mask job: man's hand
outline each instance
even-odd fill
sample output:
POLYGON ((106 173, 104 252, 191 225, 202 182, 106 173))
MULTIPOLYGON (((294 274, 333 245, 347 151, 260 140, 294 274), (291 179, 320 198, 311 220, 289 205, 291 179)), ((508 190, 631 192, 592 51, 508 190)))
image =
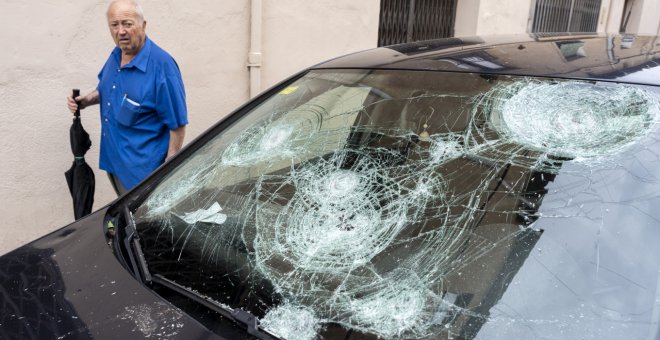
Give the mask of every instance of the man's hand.
POLYGON ((75 97, 74 99, 71 95, 67 97, 67 105, 72 114, 79 108, 81 110, 85 108, 99 103, 99 92, 95 90, 87 95, 75 97))

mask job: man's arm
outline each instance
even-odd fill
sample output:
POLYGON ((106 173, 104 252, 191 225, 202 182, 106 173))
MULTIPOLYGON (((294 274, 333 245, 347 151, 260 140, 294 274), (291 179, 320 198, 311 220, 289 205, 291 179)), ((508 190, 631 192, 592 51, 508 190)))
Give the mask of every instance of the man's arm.
POLYGON ((166 160, 168 159, 178 152, 182 147, 185 135, 185 130, 186 126, 184 125, 174 130, 170 130, 170 135, 169 146, 167 155, 166 160))
POLYGON ((79 106, 81 110, 92 105, 99 104, 100 98, 98 91, 95 90, 84 96, 79 96, 74 99, 71 95, 67 97, 67 105, 72 114, 77 110, 79 106), (76 103, 77 100, 80 104, 76 103))

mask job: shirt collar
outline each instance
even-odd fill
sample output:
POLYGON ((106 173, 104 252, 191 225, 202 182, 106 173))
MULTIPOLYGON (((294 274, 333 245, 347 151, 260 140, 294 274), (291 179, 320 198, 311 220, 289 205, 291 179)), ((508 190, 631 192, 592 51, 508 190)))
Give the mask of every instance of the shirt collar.
MULTIPOLYGON (((134 58, 131 62, 124 66, 124 68, 129 68, 134 67, 138 69, 143 72, 146 72, 149 58, 152 47, 152 41, 147 37, 145 37, 145 42, 142 48, 134 58)), ((119 64, 121 60, 121 50, 118 46, 113 51, 119 64)))

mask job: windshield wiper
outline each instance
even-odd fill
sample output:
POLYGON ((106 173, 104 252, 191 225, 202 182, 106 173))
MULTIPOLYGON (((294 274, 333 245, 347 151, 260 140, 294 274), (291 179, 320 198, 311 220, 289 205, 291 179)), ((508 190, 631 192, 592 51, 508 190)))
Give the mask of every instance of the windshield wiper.
POLYGON ((136 230, 132 215, 127 205, 123 208, 123 213, 125 217, 126 226, 124 230, 126 235, 123 240, 124 246, 129 252, 129 259, 136 276, 138 276, 145 283, 150 284, 152 281, 152 276, 150 272, 141 246, 139 242, 139 237, 136 230))
POLYGON ((258 319, 251 313, 242 309, 234 309, 202 295, 173 281, 166 278, 159 274, 155 274, 152 278, 152 282, 159 285, 167 288, 185 297, 198 303, 228 319, 246 326, 248 334, 262 340, 281 340, 283 339, 269 332, 258 325, 258 319))

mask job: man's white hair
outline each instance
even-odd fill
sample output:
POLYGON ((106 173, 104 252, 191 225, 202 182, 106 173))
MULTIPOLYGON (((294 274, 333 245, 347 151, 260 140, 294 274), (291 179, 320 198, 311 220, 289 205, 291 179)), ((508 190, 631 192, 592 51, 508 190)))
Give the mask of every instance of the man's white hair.
POLYGON ((110 2, 110 3, 106 14, 109 14, 111 8, 116 4, 122 2, 131 4, 133 7, 137 16, 139 23, 142 24, 144 23, 144 13, 142 8, 139 3, 135 0, 114 0, 110 2))

